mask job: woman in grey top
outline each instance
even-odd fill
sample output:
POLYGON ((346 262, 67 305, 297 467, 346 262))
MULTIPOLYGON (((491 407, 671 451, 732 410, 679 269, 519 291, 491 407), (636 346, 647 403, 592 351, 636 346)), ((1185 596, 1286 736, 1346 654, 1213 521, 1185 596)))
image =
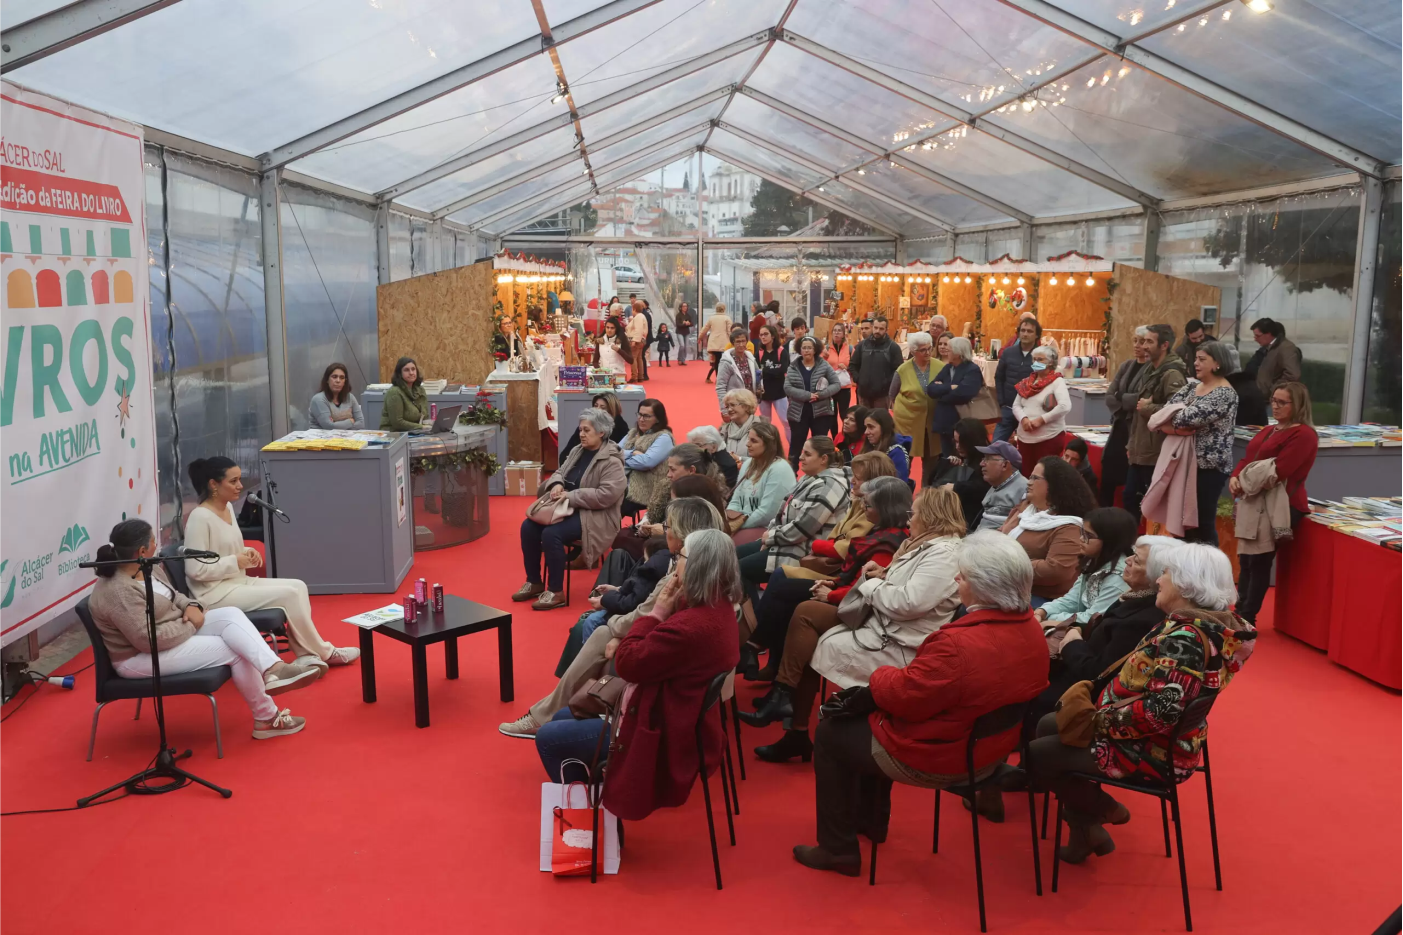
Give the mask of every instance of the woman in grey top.
POLYGON ((788 415, 791 430, 790 457, 791 466, 797 471, 800 453, 806 438, 833 435, 836 428, 835 405, 833 399, 842 389, 835 370, 820 355, 819 342, 810 335, 797 339, 798 356, 793 358, 785 378, 784 391, 789 400, 788 415))
POLYGON ((319 391, 313 396, 309 406, 309 416, 313 427, 321 429, 365 429, 365 423, 361 406, 351 390, 346 365, 335 361, 328 366, 322 378, 319 391))

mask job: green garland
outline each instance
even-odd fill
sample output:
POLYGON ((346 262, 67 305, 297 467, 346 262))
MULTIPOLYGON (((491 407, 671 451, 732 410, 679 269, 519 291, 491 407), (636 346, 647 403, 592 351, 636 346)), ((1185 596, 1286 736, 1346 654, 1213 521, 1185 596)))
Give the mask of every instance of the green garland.
POLYGON ((459 471, 474 467, 480 469, 489 477, 496 474, 502 467, 494 454, 481 449, 469 449, 464 451, 447 454, 422 457, 413 459, 411 467, 412 474, 419 476, 431 471, 459 471))
POLYGON ((506 412, 493 406, 489 401, 481 404, 472 405, 459 415, 458 420, 459 424, 474 425, 488 425, 507 426, 508 420, 506 412))

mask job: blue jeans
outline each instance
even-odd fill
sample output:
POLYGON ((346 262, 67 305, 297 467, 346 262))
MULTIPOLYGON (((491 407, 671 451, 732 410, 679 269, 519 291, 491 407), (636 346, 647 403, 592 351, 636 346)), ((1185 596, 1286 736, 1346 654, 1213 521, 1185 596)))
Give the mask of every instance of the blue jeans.
POLYGON ((580 767, 573 765, 568 779, 562 777, 562 762, 569 759, 579 759, 588 767, 594 760, 598 748, 600 765, 607 761, 608 744, 600 744, 600 736, 606 725, 602 718, 575 719, 569 709, 565 708, 557 712, 550 721, 540 727, 535 736, 537 750, 550 781, 560 783, 571 781, 589 781, 590 777, 580 767))
POLYGON ((1034 610, 1041 607, 1052 599, 1042 597, 1035 595, 1030 596, 1029 610, 1034 610))
POLYGON ((521 545, 526 579, 533 584, 541 584, 541 560, 544 552, 547 569, 546 589, 556 594, 563 590, 565 566, 565 545, 581 540, 582 534, 580 516, 577 511, 557 524, 543 526, 528 518, 523 520, 521 527, 521 545))
POLYGON ((1011 406, 1002 406, 1000 419, 995 428, 992 440, 997 441, 1001 440, 1008 441, 1018 427, 1018 421, 1014 415, 1011 406))
POLYGON ((591 635, 599 626, 603 625, 609 613, 603 609, 591 612, 580 622, 581 636, 582 642, 588 640, 591 635))

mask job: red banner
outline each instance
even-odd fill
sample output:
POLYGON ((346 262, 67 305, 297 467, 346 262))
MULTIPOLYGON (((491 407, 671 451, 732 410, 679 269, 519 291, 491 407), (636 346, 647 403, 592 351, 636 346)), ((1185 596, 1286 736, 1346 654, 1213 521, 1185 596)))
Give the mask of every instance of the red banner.
POLYGON ((131 224, 132 220, 120 191, 116 185, 76 179, 7 166, 0 166, 0 207, 9 210, 131 224))

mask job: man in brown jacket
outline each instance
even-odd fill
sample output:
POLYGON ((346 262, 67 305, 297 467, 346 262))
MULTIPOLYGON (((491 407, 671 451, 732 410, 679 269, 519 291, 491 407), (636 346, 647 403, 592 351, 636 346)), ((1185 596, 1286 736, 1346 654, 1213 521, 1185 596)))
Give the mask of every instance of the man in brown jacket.
POLYGON ((1301 375, 1302 353, 1294 343, 1285 338, 1284 325, 1269 318, 1261 318, 1251 325, 1253 338, 1260 347, 1243 369, 1254 376, 1258 388, 1264 396, 1269 397, 1274 386, 1281 382, 1300 381, 1301 375))
POLYGON ((1156 324, 1136 329, 1136 344, 1148 351, 1148 360, 1142 369, 1138 380, 1140 388, 1136 409, 1131 420, 1127 453, 1128 467, 1123 499, 1125 508, 1139 521, 1141 502, 1149 487, 1164 438, 1163 434, 1151 431, 1148 422, 1187 381, 1185 363, 1170 351, 1174 340, 1174 329, 1168 324, 1156 324))

